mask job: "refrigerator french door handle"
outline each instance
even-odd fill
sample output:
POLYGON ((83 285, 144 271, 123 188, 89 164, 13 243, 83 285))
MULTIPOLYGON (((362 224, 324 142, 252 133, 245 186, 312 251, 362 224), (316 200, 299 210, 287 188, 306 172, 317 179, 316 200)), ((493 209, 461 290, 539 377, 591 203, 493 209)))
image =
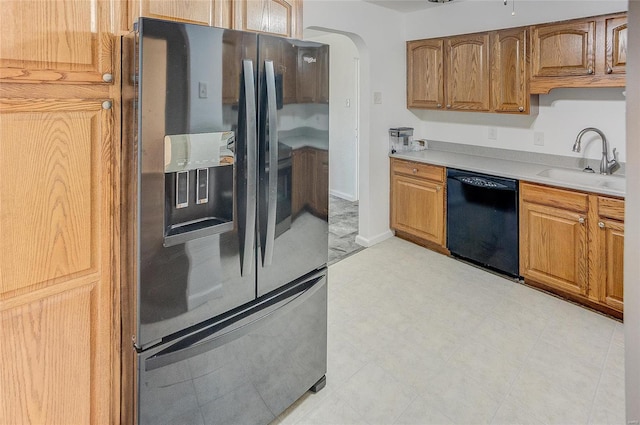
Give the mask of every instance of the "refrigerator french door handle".
POLYGON ((265 61, 266 88, 267 92, 268 118, 269 167, 268 188, 267 222, 265 248, 263 262, 263 266, 270 266, 272 263, 275 238, 277 195, 278 162, 277 129, 277 112, 275 75, 273 61, 265 61))
POLYGON ((254 73, 253 62, 250 60, 243 60, 243 74, 245 94, 245 107, 246 117, 245 122, 246 128, 247 174, 245 239, 244 246, 243 262, 241 273, 244 276, 251 274, 254 261, 255 226, 256 216, 256 207, 257 155, 257 144, 256 103, 254 73))
POLYGON ((287 292, 285 297, 272 304, 266 306, 252 315, 235 320, 232 318, 230 324, 212 334, 206 334, 200 339, 186 346, 179 342, 168 348, 146 359, 144 366, 147 371, 159 368, 191 358, 203 353, 213 350, 246 335, 259 327, 268 325, 269 321, 276 317, 275 312, 279 311, 283 312, 292 310, 304 303, 318 291, 323 286, 318 284, 326 275, 322 274, 298 285, 287 292))

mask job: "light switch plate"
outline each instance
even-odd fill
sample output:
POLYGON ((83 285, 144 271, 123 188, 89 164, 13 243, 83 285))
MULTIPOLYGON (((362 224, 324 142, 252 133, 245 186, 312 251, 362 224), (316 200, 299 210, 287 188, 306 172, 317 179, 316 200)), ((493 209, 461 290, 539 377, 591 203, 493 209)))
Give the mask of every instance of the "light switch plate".
POLYGON ((544 133, 542 132, 534 132, 534 145, 539 146, 544 146, 544 133))
POLYGON ((489 127, 488 130, 488 139, 491 140, 497 140, 497 134, 498 132, 496 127, 489 127))
POLYGON ((382 104, 382 93, 380 92, 374 92, 373 95, 373 103, 376 104, 382 104))
POLYGON ((205 82, 199 82, 199 98, 206 98, 208 97, 207 88, 207 83, 205 82))

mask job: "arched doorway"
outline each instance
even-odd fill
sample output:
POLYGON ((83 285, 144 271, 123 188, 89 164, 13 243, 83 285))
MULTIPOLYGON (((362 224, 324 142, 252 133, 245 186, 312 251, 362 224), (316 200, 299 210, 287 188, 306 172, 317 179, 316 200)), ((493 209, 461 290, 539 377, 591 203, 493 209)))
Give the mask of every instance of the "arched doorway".
POLYGON ((330 98, 329 108, 330 112, 329 187, 330 200, 329 205, 329 263, 335 262, 363 248, 357 244, 359 209, 359 173, 360 105, 360 56, 357 46, 348 35, 323 29, 313 28, 304 30, 304 39, 330 45, 330 98))

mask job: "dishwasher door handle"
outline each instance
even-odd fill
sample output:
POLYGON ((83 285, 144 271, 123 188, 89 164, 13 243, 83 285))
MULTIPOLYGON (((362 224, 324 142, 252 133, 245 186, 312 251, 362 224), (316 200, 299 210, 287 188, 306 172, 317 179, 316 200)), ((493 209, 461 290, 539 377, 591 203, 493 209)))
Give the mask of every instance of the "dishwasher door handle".
POLYGON ((483 177, 475 176, 456 176, 452 177, 448 177, 458 181, 466 185, 481 188, 496 190, 500 190, 515 191, 515 189, 508 186, 483 177))

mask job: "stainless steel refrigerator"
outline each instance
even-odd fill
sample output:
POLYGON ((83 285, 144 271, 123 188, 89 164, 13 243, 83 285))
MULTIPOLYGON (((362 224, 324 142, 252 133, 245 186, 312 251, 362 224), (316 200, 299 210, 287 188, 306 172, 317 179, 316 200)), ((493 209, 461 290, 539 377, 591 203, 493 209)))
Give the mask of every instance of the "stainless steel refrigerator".
POLYGON ((321 389, 326 371, 328 148, 328 47, 320 44, 210 27, 142 18, 133 33, 123 40, 123 110, 132 112, 123 137, 125 190, 123 197, 128 210, 122 227, 130 248, 123 251, 131 267, 128 296, 123 304, 132 306, 132 334, 137 386, 137 418, 140 424, 267 424, 309 389, 321 389))

